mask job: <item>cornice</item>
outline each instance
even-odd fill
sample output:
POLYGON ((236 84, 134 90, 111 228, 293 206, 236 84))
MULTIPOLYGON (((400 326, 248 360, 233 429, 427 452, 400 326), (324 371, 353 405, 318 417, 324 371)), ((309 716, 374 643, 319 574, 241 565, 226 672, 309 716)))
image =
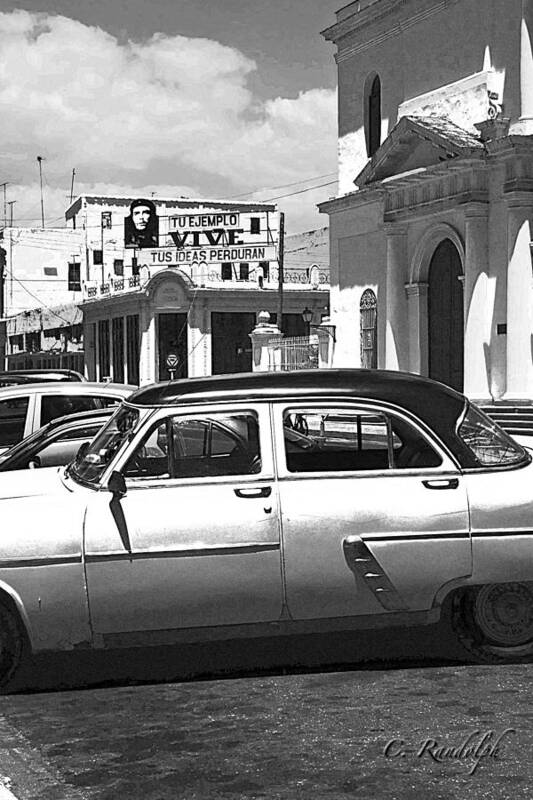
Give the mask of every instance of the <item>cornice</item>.
POLYGON ((354 208, 381 200, 386 193, 386 189, 380 186, 378 187, 364 188, 336 198, 331 199, 322 203, 318 204, 318 208, 321 213, 334 213, 354 208))
POLYGON ((321 34, 327 41, 331 41, 335 43, 345 36, 356 30, 380 19, 390 14, 397 6, 406 4, 410 0, 375 0, 371 2, 364 8, 356 11, 348 17, 338 21, 321 32, 321 34))
POLYGON ((338 64, 358 53, 381 44, 393 36, 397 36, 412 27, 455 4, 461 0, 441 0, 424 9, 398 20, 391 26, 369 38, 368 30, 364 36, 365 29, 389 16, 402 7, 412 4, 413 0, 376 0, 376 2, 345 20, 340 22, 323 32, 325 38, 335 42, 338 47, 338 52, 335 58, 338 64), (349 38, 358 39, 350 44, 348 41, 342 43, 349 38))

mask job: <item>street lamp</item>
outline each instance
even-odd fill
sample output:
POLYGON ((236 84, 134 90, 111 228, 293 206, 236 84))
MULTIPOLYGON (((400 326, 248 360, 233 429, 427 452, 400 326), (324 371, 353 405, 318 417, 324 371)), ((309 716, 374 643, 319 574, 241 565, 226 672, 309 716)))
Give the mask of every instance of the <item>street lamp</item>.
POLYGON ((313 317, 313 311, 306 306, 302 313, 302 318, 307 327, 307 336, 311 335, 310 334, 310 324, 313 317))

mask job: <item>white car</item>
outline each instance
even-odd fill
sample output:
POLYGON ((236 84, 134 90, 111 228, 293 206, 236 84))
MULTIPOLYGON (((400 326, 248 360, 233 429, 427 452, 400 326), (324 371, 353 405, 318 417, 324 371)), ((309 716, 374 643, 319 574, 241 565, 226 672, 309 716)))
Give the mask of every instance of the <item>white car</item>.
POLYGON ((463 395, 435 381, 396 372, 332 369, 177 380, 141 388, 124 402, 88 446, 84 445, 68 468, 16 471, 0 476, 0 680, 8 680, 26 651, 119 647, 427 624, 438 621, 444 603, 451 602, 453 626, 460 641, 480 659, 520 660, 533 655, 533 463, 531 455, 463 395))
POLYGON ((58 417, 81 411, 95 410, 115 405, 131 394, 137 387, 131 385, 82 381, 62 382, 57 381, 16 385, 4 387, 0 387, 0 454, 52 420, 58 417))

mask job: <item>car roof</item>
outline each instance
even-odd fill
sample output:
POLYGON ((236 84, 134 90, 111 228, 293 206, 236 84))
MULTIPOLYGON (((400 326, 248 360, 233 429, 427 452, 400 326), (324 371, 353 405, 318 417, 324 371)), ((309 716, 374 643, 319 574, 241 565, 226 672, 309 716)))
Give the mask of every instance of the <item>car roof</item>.
POLYGON ((27 383, 4 387, 0 387, 0 398, 31 394, 101 395, 105 395, 126 397, 139 387, 132 385, 113 383, 103 383, 83 381, 48 381, 50 382, 27 383))
POLYGON ((431 428, 460 460, 463 465, 472 460, 472 454, 456 434, 457 422, 468 402, 465 396, 452 388, 428 378, 406 372, 368 369, 316 369, 281 372, 262 372, 183 379, 150 385, 139 389, 127 399, 130 404, 153 407, 187 403, 207 403, 233 401, 289 399, 296 400, 316 400, 329 398, 333 395, 338 399, 355 399, 380 401, 405 409, 431 428))
POLYGON ((22 382, 37 381, 85 381, 84 376, 77 371, 65 369, 22 369, 16 370, 0 371, 0 381, 12 380, 13 382, 18 381, 22 382))

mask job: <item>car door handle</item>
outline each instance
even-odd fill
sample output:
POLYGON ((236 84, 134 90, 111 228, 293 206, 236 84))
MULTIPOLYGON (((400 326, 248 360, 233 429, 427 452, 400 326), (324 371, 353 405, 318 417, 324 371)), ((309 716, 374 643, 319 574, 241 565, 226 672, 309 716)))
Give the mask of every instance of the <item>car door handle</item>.
POLYGON ((459 482, 458 478, 452 478, 450 479, 440 479, 426 480, 422 481, 423 485, 428 489, 439 490, 455 489, 459 486, 459 482))
POLYGON ((252 488, 238 488, 234 489, 236 496, 242 498, 257 498, 266 497, 270 496, 272 489, 269 485, 268 487, 252 488))

